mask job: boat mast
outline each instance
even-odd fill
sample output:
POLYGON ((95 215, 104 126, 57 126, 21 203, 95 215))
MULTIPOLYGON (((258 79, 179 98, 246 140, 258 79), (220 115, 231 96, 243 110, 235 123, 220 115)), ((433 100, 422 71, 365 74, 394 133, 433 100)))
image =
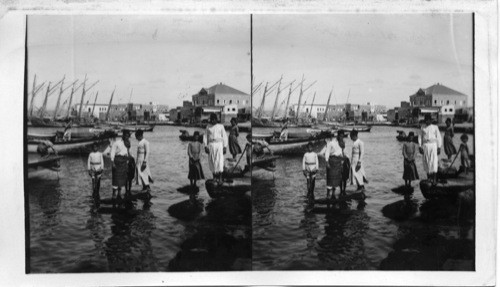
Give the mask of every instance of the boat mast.
POLYGON ((300 85, 298 85, 294 88, 292 90, 292 85, 295 81, 295 80, 290 83, 289 95, 288 93, 288 95, 285 110, 285 118, 287 121, 288 117, 288 113, 289 103, 291 96, 291 94, 304 82, 302 81, 300 85))
POLYGON ((63 91, 63 87, 65 76, 64 76, 62 80, 59 93, 58 98, 56 103, 55 112, 54 110, 53 120, 55 120, 57 115, 58 109, 59 109, 61 96, 64 90, 63 91))
POLYGON ((78 114, 77 117, 79 121, 81 118, 81 113, 83 106, 84 97, 86 92, 85 86, 87 79, 87 75, 85 75, 85 76, 82 89, 82 93, 80 105, 78 114))
POLYGON ((72 89, 70 95, 68 106, 67 113, 67 118, 71 117, 70 116, 70 113, 72 101, 74 93, 81 87, 82 87, 86 80, 83 82, 77 87, 76 88, 74 87, 76 83, 79 80, 76 80, 72 85, 72 89))
POLYGON ((283 77, 283 75, 282 75, 279 81, 278 87, 277 88, 277 92, 274 105, 273 110, 271 116, 271 121, 274 121, 274 117, 278 102, 280 92, 281 92, 280 88, 282 79, 283 77))
POLYGON ((267 81, 264 89, 263 97, 261 101, 261 105, 259 106, 258 113, 258 118, 260 119, 262 115, 262 112, 265 101, 265 97, 267 92, 268 87, 268 83, 267 81))
POLYGON ((313 96, 313 100, 312 100, 310 109, 309 113, 309 117, 311 117, 313 105, 315 100, 316 92, 315 92, 313 96))
POLYGON ((300 90, 298 103, 297 108, 296 119, 297 121, 299 116, 300 110, 300 103, 302 98, 303 92, 303 88, 304 76, 303 74, 302 80, 300 86, 300 90))
POLYGON ((91 115, 92 116, 93 116, 96 103, 97 97, 98 97, 98 93, 97 91, 95 98, 95 99, 92 110, 91 115))
POLYGON ((108 121, 109 114, 111 107, 111 105, 116 88, 116 85, 115 88, 112 93, 111 96, 110 100, 106 114, 105 120, 108 121))
POLYGON ((43 116, 44 111, 47 103, 47 101, 49 94, 50 90, 51 82, 49 81, 47 88, 45 97, 41 108, 40 107, 39 116, 41 119, 43 116))
POLYGON ((333 86, 332 89, 330 93, 329 92, 329 96, 327 102, 326 109, 324 114, 323 121, 326 121, 327 120, 327 116, 330 102, 331 97, 333 90, 333 86))

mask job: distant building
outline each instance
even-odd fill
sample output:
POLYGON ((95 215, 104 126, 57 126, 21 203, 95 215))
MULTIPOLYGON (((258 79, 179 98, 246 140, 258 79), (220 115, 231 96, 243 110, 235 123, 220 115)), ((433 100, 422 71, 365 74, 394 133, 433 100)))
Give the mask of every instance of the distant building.
POLYGON ((195 107, 204 106, 217 106, 236 105, 238 109, 251 109, 251 97, 250 95, 228 86, 221 83, 219 83, 207 89, 203 88, 196 94, 192 96, 192 102, 195 107))
POLYGON ((438 107, 446 105, 454 105, 456 109, 461 109, 467 107, 467 95, 454 90, 438 83, 425 89, 419 89, 415 94, 410 96, 410 102, 412 107, 438 107))
MULTIPOLYGON (((330 105, 328 108, 328 120, 337 120, 341 119, 365 121, 366 120, 373 120, 373 118, 376 114, 385 113, 386 111, 386 107, 381 105, 373 105, 369 103, 366 105, 360 105, 347 103, 345 104, 330 105)), ((306 104, 300 106, 299 117, 309 117, 318 119, 322 120, 326 111, 327 106, 322 104, 318 104, 310 105, 306 104)), ((297 114, 298 104, 292 105, 292 110, 293 114, 297 114)))

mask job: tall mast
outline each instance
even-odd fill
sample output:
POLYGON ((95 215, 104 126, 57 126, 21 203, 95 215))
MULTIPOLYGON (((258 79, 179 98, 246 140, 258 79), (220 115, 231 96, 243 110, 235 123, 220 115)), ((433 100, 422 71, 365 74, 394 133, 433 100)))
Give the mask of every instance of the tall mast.
POLYGON ((73 95, 75 91, 74 84, 73 85, 71 91, 68 105, 67 114, 67 118, 71 117, 70 116, 70 113, 72 101, 73 95))
POLYGON ((267 81, 264 89, 264 91, 263 96, 260 107, 259 106, 258 113, 258 118, 260 119, 262 115, 262 111, 264 106, 266 93, 267 93, 268 86, 268 82, 267 81))
POLYGON ((47 87, 46 94, 41 108, 40 109, 39 113, 39 117, 42 118, 46 107, 47 101, 50 91, 51 82, 50 81, 47 87))
POLYGON ((304 76, 303 74, 302 81, 300 87, 301 87, 300 90, 299 98, 297 107, 296 120, 298 120, 300 111, 300 103, 302 98, 303 92, 303 88, 304 76))
POLYGON ((57 113, 59 109, 61 96, 64 90, 63 91, 63 86, 65 77, 63 77, 61 84, 59 93, 58 98, 56 103, 55 112, 54 110, 53 120, 55 120, 57 115, 57 113))
POLYGON ((327 116, 330 102, 331 96, 333 91, 333 87, 330 93, 328 98, 326 107, 323 119, 323 121, 326 121, 327 120, 327 116))
POLYGON ((35 73, 34 78, 32 92, 32 96, 30 104, 30 108, 29 115, 31 117, 33 112, 34 106, 33 107, 34 103, 34 99, 36 94, 35 90, 36 88, 36 75, 35 73))
POLYGON ((86 91, 85 86, 87 78, 87 76, 86 74, 84 80, 83 84, 81 100, 78 114, 77 116, 79 121, 81 118, 81 114, 83 106, 84 98, 86 91))
POLYGON ((312 112, 312 110, 315 99, 316 92, 315 91, 312 102, 311 103, 310 111, 309 112, 309 116, 311 116, 312 112))
POLYGON ((115 91, 116 87, 115 85, 115 88, 112 93, 108 107, 106 114, 105 120, 108 121, 109 114, 111 107, 111 105, 115 91))
POLYGON ((277 92, 274 105, 273 110, 271 116, 271 121, 274 121, 274 117, 278 102, 280 91, 281 93, 280 89, 281 83, 283 76, 281 76, 277 89, 277 92))
POLYGON ((91 115, 93 116, 96 103, 97 97, 98 97, 98 93, 97 91, 95 98, 95 99, 92 110, 91 115))

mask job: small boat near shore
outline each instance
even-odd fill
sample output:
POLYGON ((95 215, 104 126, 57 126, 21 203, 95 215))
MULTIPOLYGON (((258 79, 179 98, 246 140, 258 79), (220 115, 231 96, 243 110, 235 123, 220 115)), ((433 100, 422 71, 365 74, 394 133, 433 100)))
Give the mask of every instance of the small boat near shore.
POLYGON ((139 130, 141 130, 144 132, 152 132, 155 126, 156 125, 125 125, 121 127, 118 127, 122 129, 123 130, 127 130, 131 132, 135 132, 139 130))
POLYGON ((251 185, 245 182, 240 181, 224 182, 221 185, 212 179, 205 180, 205 185, 207 192, 211 198, 215 198, 233 196, 242 196, 246 193, 251 191, 251 185))
POLYGON ((474 190, 474 180, 472 174, 464 175, 460 174, 457 178, 451 178, 446 180, 446 183, 438 183, 434 185, 431 181, 427 180, 420 180, 420 189, 423 195, 426 199, 445 198, 456 199, 460 193, 469 190, 474 190))
POLYGON ((318 148, 327 143, 323 140, 327 137, 324 135, 319 135, 317 136, 313 136, 305 138, 291 138, 282 141, 278 140, 271 140, 268 142, 270 150, 276 155, 294 155, 303 154, 308 143, 311 142, 313 143, 313 148, 318 148))
MULTIPOLYGON (((408 141, 408 137, 404 131, 400 130, 398 130, 398 135, 396 137, 397 140, 401 142, 405 142, 408 141)), ((418 137, 416 136, 413 137, 413 142, 418 143, 418 137)))
MULTIPOLYGON (((62 155, 77 154, 86 154, 90 152, 93 144, 97 143, 100 149, 101 149, 109 145, 109 139, 116 136, 116 134, 110 133, 106 133, 97 137, 78 139, 72 139, 68 141, 55 142, 53 145, 58 154, 62 155)), ((41 141, 39 140, 28 140, 28 153, 37 153, 37 148, 41 141)))
POLYGON ((372 127, 373 126, 365 125, 354 125, 352 126, 339 126, 338 128, 339 132, 341 130, 345 132, 350 132, 354 130, 358 132, 370 132, 372 127))
MULTIPOLYGON (((193 141, 194 139, 192 134, 191 136, 187 130, 180 130, 181 134, 180 136, 179 134, 179 139, 182 141, 193 141)), ((203 142, 203 133, 200 133, 198 141, 201 142, 203 142)))

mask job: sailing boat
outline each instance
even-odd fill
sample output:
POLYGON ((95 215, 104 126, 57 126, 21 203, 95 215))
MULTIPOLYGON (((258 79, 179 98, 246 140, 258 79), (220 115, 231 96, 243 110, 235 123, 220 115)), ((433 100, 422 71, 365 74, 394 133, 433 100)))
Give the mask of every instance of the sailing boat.
MULTIPOLYGON (((347 114, 346 112, 346 117, 344 121, 344 125, 338 127, 339 132, 341 130, 345 132, 346 133, 348 133, 354 130, 358 132, 370 132, 372 127, 371 125, 358 125, 355 123, 349 124, 347 123, 348 117, 347 119, 347 114)), ((349 91, 346 104, 346 109, 347 107, 350 94, 350 89, 349 91)))

